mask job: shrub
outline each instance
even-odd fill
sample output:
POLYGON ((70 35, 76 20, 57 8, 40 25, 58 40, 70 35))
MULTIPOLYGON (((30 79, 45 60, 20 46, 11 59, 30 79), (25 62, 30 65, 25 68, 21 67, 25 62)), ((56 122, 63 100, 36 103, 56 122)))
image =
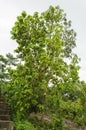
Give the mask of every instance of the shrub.
POLYGON ((29 122, 27 121, 18 121, 17 123, 16 121, 14 128, 15 126, 14 130, 36 130, 33 125, 29 122))

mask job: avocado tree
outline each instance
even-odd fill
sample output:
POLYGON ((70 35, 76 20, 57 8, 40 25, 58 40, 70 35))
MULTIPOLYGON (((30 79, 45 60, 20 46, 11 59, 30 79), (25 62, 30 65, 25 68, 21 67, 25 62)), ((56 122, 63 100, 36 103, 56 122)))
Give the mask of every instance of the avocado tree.
POLYGON ((59 119, 61 115, 62 116, 60 113, 61 108, 60 110, 62 100, 66 100, 66 94, 69 98, 71 94, 70 91, 75 89, 75 85, 78 79, 79 79, 78 74, 79 67, 78 66, 78 56, 73 53, 73 49, 76 45, 75 38, 76 40, 76 34, 72 28, 71 27, 71 22, 66 19, 66 15, 64 14, 63 10, 58 7, 59 6, 56 7, 50 6, 48 10, 40 14, 36 12, 32 15, 27 15, 25 11, 23 11, 21 15, 17 17, 17 21, 16 21, 14 26, 11 31, 12 39, 16 40, 16 41, 18 45, 16 49, 15 48, 16 57, 18 60, 16 67, 13 70, 10 66, 8 70, 10 75, 10 78, 8 86, 9 92, 8 97, 12 96, 11 97, 11 101, 9 97, 8 99, 10 104, 15 114, 15 115, 20 113, 21 112, 24 117, 28 114, 32 112, 45 112, 48 110, 52 109, 51 112, 54 113, 56 112, 59 116, 59 119))

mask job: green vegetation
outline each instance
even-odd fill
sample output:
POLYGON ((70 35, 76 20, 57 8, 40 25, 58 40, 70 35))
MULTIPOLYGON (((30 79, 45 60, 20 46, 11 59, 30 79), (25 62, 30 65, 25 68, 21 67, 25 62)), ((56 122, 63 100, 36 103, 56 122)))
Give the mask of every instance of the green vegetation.
POLYGON ((19 121, 15 123, 15 129, 18 130, 36 130, 30 122, 26 121, 22 121, 22 122, 19 121))
POLYGON ((16 55, 15 57, 9 53, 4 57, 0 54, 0 80, 1 92, 5 99, 6 99, 11 110, 11 117, 15 124, 15 130, 55 130, 64 130, 64 119, 71 120, 79 125, 86 125, 86 84, 84 81, 80 81, 78 72, 80 68, 78 64, 79 60, 78 56, 72 51, 76 46, 76 34, 71 27, 71 22, 66 19, 66 15, 64 14, 63 10, 58 7, 54 7, 50 6, 48 10, 40 14, 36 12, 32 15, 27 15, 24 10, 21 15, 17 17, 17 21, 16 21, 14 26, 11 31, 12 39, 16 40, 18 45, 15 51, 16 55))

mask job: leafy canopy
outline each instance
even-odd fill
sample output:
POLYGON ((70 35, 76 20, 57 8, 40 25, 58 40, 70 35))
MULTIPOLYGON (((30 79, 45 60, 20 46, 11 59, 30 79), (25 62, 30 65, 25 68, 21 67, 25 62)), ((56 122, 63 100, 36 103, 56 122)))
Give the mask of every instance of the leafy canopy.
POLYGON ((11 108, 14 113, 15 117, 20 117, 18 118, 24 117, 26 120, 27 116, 27 112, 29 114, 33 112, 49 113, 54 120, 54 124, 56 125, 55 121, 59 123, 58 127, 61 126, 62 121, 61 123, 63 117, 66 115, 66 117, 71 117, 70 115, 73 115, 73 113, 78 111, 80 106, 82 112, 82 109, 81 100, 78 99, 79 97, 77 93, 78 92, 77 87, 79 80, 78 72, 79 68, 78 64, 79 60, 77 55, 73 53, 73 49, 76 45, 76 34, 72 28, 71 27, 71 22, 66 19, 66 15, 64 14, 63 10, 58 7, 59 6, 56 7, 50 6, 48 10, 40 14, 36 12, 32 15, 27 15, 25 11, 23 11, 21 15, 17 17, 17 21, 16 21, 14 26, 11 31, 12 39, 16 40, 16 41, 18 45, 15 51, 16 54, 16 58, 13 58, 12 55, 8 55, 8 59, 9 63, 8 71, 10 79, 7 85, 7 91, 8 91, 6 96, 10 105, 11 108), (15 65, 15 69, 13 69, 10 65, 10 64, 15 65), (77 102, 76 106, 74 106, 75 102, 77 102), (66 114, 67 111, 68 115, 68 116, 66 114))

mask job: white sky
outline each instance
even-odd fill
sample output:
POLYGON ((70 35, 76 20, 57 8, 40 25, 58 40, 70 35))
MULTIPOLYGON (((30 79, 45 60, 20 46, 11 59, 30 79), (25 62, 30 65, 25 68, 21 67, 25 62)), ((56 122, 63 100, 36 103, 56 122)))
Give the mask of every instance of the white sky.
POLYGON ((80 75, 80 79, 86 81, 86 50, 86 37, 85 39, 86 31, 86 15, 85 17, 86 9, 86 0, 52 0, 0 0, 0 54, 4 54, 3 55, 9 52, 12 53, 13 51, 16 47, 16 43, 10 39, 10 33, 11 29, 14 25, 15 20, 16 22, 16 17, 21 14, 21 13, 24 9, 28 14, 31 14, 35 12, 35 11, 42 12, 49 8, 50 5, 56 6, 59 5, 64 11, 67 15, 67 18, 72 21, 72 28, 76 31, 77 35, 77 42, 76 40, 77 48, 75 50, 78 55, 81 59, 80 66, 81 66, 80 75))

